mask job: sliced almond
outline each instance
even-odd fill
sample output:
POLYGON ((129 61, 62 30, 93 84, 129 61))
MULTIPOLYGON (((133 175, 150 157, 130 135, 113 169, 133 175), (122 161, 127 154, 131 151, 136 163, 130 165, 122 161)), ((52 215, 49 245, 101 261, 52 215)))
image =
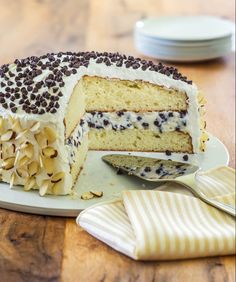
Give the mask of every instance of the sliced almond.
POLYGON ((40 167, 43 167, 43 159, 41 155, 39 155, 39 163, 40 167))
POLYGON ((3 159, 3 146, 4 145, 0 144, 0 159, 3 159))
POLYGON ((38 144, 41 148, 45 148, 43 147, 47 146, 47 140, 45 135, 41 132, 38 133, 34 135, 34 136, 38 144))
POLYGON ((5 154, 8 157, 13 157, 15 154, 15 145, 13 143, 7 142, 3 144, 1 150, 1 151, 4 157, 5 154))
POLYGON ((39 129, 41 124, 39 123, 41 122, 37 122, 31 126, 30 130, 31 132, 35 132, 39 130, 37 129, 39 129))
POLYGON ((16 172, 19 177, 24 179, 29 177, 29 174, 26 167, 22 168, 18 168, 17 167, 16 172))
POLYGON ((4 122, 3 118, 0 117, 0 133, 2 131, 4 126, 4 122))
POLYGON ((203 141, 207 141, 209 138, 206 132, 203 132, 202 136, 201 137, 202 142, 203 141))
POLYGON ((11 175, 10 180, 10 188, 12 188, 14 184, 16 177, 16 175, 14 171, 11 175))
POLYGON ((19 119, 16 119, 13 121, 12 128, 15 132, 19 133, 23 130, 22 129, 19 119))
POLYGON ((55 164, 54 165, 54 160, 50 158, 45 158, 41 161, 43 161, 43 166, 45 169, 47 173, 47 174, 52 175, 55 170, 54 168, 55 164))
POLYGON ((22 150, 22 154, 25 154, 29 159, 33 159, 32 158, 34 154, 34 149, 33 145, 29 143, 27 147, 22 150))
POLYGON ((90 191, 90 193, 94 195, 96 197, 102 197, 103 195, 103 191, 90 191))
POLYGON ((9 170, 13 168, 14 166, 15 157, 13 157, 5 159, 2 163, 2 169, 7 170, 9 170))
POLYGON ((201 120, 201 128, 206 129, 206 121, 205 120, 201 120))
POLYGON ((60 173, 56 173, 51 179, 51 182, 54 183, 60 182, 64 177, 65 173, 63 172, 58 172, 60 173))
POLYGON ((58 195, 62 193, 62 187, 63 183, 62 182, 58 182, 56 183, 52 186, 52 190, 53 194, 58 195))
POLYGON ((31 176, 35 176, 38 172, 39 170, 39 165, 37 161, 32 161, 34 162, 31 162, 28 166, 29 175, 31 176))
POLYGON ((26 147, 30 144, 29 143, 28 141, 24 141, 23 144, 22 142, 19 148, 19 149, 23 149, 28 148, 26 147))
POLYGON ((28 129, 26 129, 18 133, 15 139, 17 140, 23 137, 28 131, 28 129))
POLYGON ((29 162, 30 159, 26 156, 23 156, 18 162, 18 166, 21 167, 25 165, 29 162))
POLYGON ((34 177, 31 177, 27 179, 24 185, 24 190, 27 191, 31 190, 36 184, 36 181, 34 177))
POLYGON ((81 195, 81 199, 85 200, 89 200, 95 197, 94 196, 93 194, 89 192, 86 192, 81 195))
POLYGON ((20 151, 18 150, 16 153, 14 165, 16 165, 19 159, 20 155, 20 151))
POLYGON ((47 192, 50 187, 51 183, 50 180, 44 180, 42 184, 39 189, 39 192, 40 196, 44 196, 47 192))
POLYGON ((45 127, 44 130, 45 135, 47 140, 48 140, 49 143, 52 143, 56 141, 57 137, 58 137, 56 132, 53 128, 49 127, 45 127))
POLYGON ((52 147, 47 147, 43 149, 42 152, 45 157, 53 158, 57 157, 58 153, 57 150, 56 150, 52 147))
POLYGON ((8 141, 14 138, 15 138, 15 132, 11 130, 7 130, 4 134, 1 135, 1 141, 8 141))

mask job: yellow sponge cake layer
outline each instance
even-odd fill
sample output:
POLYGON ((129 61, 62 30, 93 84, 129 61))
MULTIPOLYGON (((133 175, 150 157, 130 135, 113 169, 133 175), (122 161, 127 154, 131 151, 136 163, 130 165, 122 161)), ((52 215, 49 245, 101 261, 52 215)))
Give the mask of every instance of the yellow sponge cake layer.
POLYGON ((188 133, 178 132, 172 132, 158 133, 153 131, 137 129, 129 129, 120 131, 108 130, 101 130, 91 129, 89 132, 89 148, 92 150, 116 150, 120 151, 124 150, 131 151, 149 151, 164 152, 168 150, 175 152, 192 153, 193 150, 192 145, 191 138, 188 133))
POLYGON ((83 79, 83 88, 86 98, 86 111, 116 111, 126 109, 124 110, 141 111, 158 111, 169 110, 178 111, 187 110, 188 105, 186 92, 184 92, 173 89, 167 89, 167 88, 142 81, 131 81, 115 79, 110 79, 98 77, 93 77, 85 76, 83 79))
POLYGON ((65 125, 65 131, 66 139, 70 135, 75 128, 76 126, 79 122, 85 111, 85 97, 82 85, 82 81, 79 81, 75 87, 69 101, 64 121, 65 125))

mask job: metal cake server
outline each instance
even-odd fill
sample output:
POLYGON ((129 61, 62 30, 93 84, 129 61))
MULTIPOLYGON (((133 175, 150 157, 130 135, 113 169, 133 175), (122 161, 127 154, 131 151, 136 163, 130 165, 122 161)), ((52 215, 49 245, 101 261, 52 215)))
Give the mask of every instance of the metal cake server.
POLYGON ((236 209, 233 207, 210 198, 209 198, 197 187, 195 179, 196 174, 200 169, 199 167, 187 163, 177 162, 169 160, 156 159, 152 158, 117 154, 110 154, 102 157, 103 161, 120 170, 127 173, 129 175, 133 175, 138 177, 144 180, 154 182, 160 183, 167 182, 175 182, 182 185, 189 190, 192 194, 200 199, 204 202, 235 217, 236 215, 236 209))

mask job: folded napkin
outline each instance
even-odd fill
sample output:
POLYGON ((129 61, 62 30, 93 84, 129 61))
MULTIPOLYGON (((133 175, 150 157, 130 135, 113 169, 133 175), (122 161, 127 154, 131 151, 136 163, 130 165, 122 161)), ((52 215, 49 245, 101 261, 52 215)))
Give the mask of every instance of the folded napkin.
MULTIPOLYGON (((166 260, 210 256, 233 254, 235 253, 235 219, 227 214, 216 209, 204 203, 195 197, 182 194, 164 191, 164 189, 180 189, 178 184, 170 183, 158 188, 158 191, 143 190, 123 191, 121 199, 95 205, 83 211, 77 218, 77 223, 89 233, 118 251, 136 260, 166 260)), ((228 204, 235 205, 235 171, 228 167, 221 167, 199 174, 197 178, 197 183, 204 193, 208 196, 228 204)))

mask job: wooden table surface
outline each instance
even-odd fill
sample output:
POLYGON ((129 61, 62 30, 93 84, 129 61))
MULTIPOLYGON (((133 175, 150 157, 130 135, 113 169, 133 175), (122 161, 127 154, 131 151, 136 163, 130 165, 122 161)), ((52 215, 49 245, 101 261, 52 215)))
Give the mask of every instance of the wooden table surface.
MULTIPOLYGON (((37 281, 173 281, 235 281, 235 257, 231 256, 164 262, 136 262, 120 254, 94 238, 77 226, 74 219, 60 218, 24 214, 0 209, 0 282, 37 281)), ((234 0, 197 0, 193 1, 185 0, 85 0, 0 0, 0 64, 11 62, 14 58, 42 54, 53 51, 80 50, 117 51, 140 56, 134 49, 132 38, 132 31, 135 21, 147 16, 162 15, 210 14, 222 16, 234 20, 234 0)), ((225 58, 203 63, 187 64, 176 64, 180 70, 193 80, 204 92, 208 100, 207 111, 207 130, 222 140, 228 148, 231 156, 230 166, 235 167, 234 148, 235 104, 234 81, 234 59, 233 54, 225 58)))

